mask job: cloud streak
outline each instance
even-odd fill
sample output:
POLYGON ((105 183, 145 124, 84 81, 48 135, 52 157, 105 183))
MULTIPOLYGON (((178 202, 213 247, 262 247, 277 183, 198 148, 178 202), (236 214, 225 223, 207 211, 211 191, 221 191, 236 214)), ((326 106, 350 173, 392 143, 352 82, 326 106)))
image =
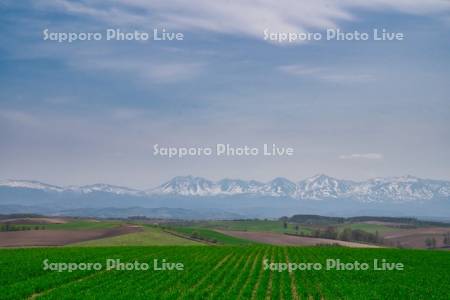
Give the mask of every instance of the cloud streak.
POLYGON ((289 75, 315 79, 318 80, 335 83, 362 83, 372 81, 375 79, 372 75, 363 73, 351 73, 339 71, 332 70, 328 68, 316 67, 312 67, 301 65, 286 65, 278 67, 278 70, 289 75))
POLYGON ((177 0, 171 1, 157 0, 153 1, 137 0, 100 1, 96 0, 89 1, 49 0, 39 0, 39 7, 59 9, 71 14, 82 15, 95 18, 110 23, 127 23, 143 26, 167 26, 185 29, 203 30, 261 38, 264 29, 268 27, 271 31, 290 32, 306 32, 309 28, 320 29, 335 27, 342 21, 350 21, 357 18, 354 11, 358 9, 395 11, 403 13, 419 15, 441 13, 448 13, 450 9, 450 2, 445 0, 344 0, 340 1, 320 0, 313 1, 303 0, 281 0, 277 1, 257 0, 214 1, 206 0, 177 0))

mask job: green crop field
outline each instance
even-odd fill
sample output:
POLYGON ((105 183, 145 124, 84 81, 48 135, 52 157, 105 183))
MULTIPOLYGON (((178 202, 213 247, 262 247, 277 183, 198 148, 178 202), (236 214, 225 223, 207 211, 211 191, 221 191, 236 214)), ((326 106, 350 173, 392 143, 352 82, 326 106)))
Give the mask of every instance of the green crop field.
POLYGON ((247 240, 237 238, 220 233, 213 230, 203 228, 187 227, 174 227, 173 230, 189 237, 192 237, 211 242, 224 245, 247 245, 254 244, 254 242, 247 240))
POLYGON ((178 246, 152 247, 61 248, 0 249, 0 299, 40 298, 45 299, 94 298, 111 299, 375 299, 447 299, 450 294, 450 253, 445 251, 402 250, 396 249, 355 249, 336 247, 297 248, 289 247, 254 246, 240 247, 224 246, 220 247, 178 246), (281 271, 265 269, 264 260, 280 263, 293 263, 308 262, 325 264, 326 260, 336 258, 346 263, 357 261, 372 264, 373 259, 381 259, 404 264, 404 270, 386 271, 362 270, 358 271, 328 270, 281 271), (104 267, 98 270, 55 271, 43 269, 45 259, 48 263, 98 263, 104 267), (123 262, 149 263, 150 270, 107 270, 105 259, 119 259, 123 262), (167 262, 183 264, 183 270, 153 270, 154 258, 160 265, 163 259, 167 262))
POLYGON ((148 227, 144 227, 142 232, 128 234, 112 237, 88 241, 78 243, 74 244, 68 245, 69 247, 76 246, 144 246, 150 246, 173 245, 203 245, 202 243, 176 236, 169 233, 165 232, 161 229, 156 227, 148 227))
POLYGON ((219 221, 215 220, 211 221, 198 222, 198 226, 205 227, 214 228, 218 228, 232 230, 260 231, 268 231, 283 232, 283 221, 265 220, 245 220, 227 221, 229 220, 219 221))
MULTIPOLYGON (((231 230, 248 231, 261 231, 281 233, 296 233, 297 231, 295 228, 296 223, 288 223, 286 228, 284 228, 283 222, 278 220, 240 220, 236 221, 217 221, 199 222, 194 226, 199 227, 231 230)), ((335 226, 339 232, 346 228, 350 228, 354 230, 359 229, 371 233, 377 233, 382 234, 392 232, 398 232, 405 229, 376 224, 360 223, 344 223, 342 224, 330 224, 330 226, 335 226)), ((315 229, 324 229, 329 225, 319 224, 321 225, 298 224, 300 232, 304 234, 312 234, 315 229)))
MULTIPOLYGON (((274 220, 241 220, 237 221, 218 221, 198 222, 197 226, 201 227, 221 229, 231 230, 248 231, 261 231, 282 233, 287 232, 291 233, 295 233, 296 231, 293 224, 289 224, 287 229, 284 228, 282 221, 274 220)), ((304 226, 300 226, 301 230, 309 232, 309 229, 304 226)))

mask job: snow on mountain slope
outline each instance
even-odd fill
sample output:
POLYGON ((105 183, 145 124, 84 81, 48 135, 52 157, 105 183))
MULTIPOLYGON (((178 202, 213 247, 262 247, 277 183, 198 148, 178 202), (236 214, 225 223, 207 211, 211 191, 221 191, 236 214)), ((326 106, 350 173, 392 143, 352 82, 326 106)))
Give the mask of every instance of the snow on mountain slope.
POLYGON ((262 189, 263 194, 265 195, 278 197, 281 196, 295 197, 297 192, 297 186, 295 183, 288 180, 284 178, 278 177, 264 185, 262 189))
POLYGON ((305 199, 322 200, 320 199, 338 198, 347 195, 354 184, 354 183, 350 181, 340 180, 321 174, 303 180, 298 183, 298 197, 305 199))
POLYGON ((429 180, 409 176, 385 178, 376 178, 361 182, 337 179, 321 174, 302 180, 296 184, 284 178, 278 178, 266 183, 255 181, 250 181, 226 179, 216 182, 210 181, 203 178, 188 176, 175 178, 153 190, 149 191, 149 194, 173 194, 187 196, 242 195, 246 194, 258 196, 287 197, 308 200, 345 199, 351 199, 363 202, 393 202, 426 201, 435 198, 450 197, 450 182, 445 181, 429 180))
POLYGON ((4 181, 0 181, 0 186, 14 188, 20 188, 33 189, 46 191, 59 192, 63 191, 64 189, 60 187, 43 183, 41 182, 29 180, 2 180, 4 181))
POLYGON ((253 180, 249 181, 230 179, 223 179, 217 183, 220 193, 231 195, 238 194, 250 194, 259 193, 264 184, 260 182, 253 180))
POLYGON ((87 185, 78 187, 74 186, 69 187, 65 190, 69 190, 75 192, 79 192, 87 194, 90 193, 96 192, 111 193, 119 195, 141 195, 145 194, 141 191, 125 187, 111 185, 105 184, 95 184, 91 185, 87 185))
POLYGON ((45 191, 46 192, 78 192, 87 194, 88 193, 97 192, 114 193, 112 194, 125 195, 127 194, 132 195, 138 195, 144 193, 141 191, 128 188, 111 185, 103 184, 97 184, 82 186, 77 186, 61 187, 53 185, 46 184, 38 181, 24 180, 5 180, 0 182, 0 187, 20 188, 45 191))
POLYGON ((213 182, 199 177, 185 176, 183 177, 176 177, 155 189, 148 192, 151 194, 174 194, 186 196, 205 196, 228 195, 235 195, 250 194, 268 196, 273 196, 277 197, 282 196, 287 196, 291 197, 295 196, 296 187, 295 183, 283 178, 277 178, 267 183, 263 183, 253 180, 249 181, 229 179, 224 179, 217 182, 213 182))
POLYGON ((382 202, 388 200, 392 202, 405 202, 419 200, 429 200, 437 196, 438 196, 436 188, 433 184, 433 181, 429 181, 410 176, 402 176, 404 177, 382 178, 377 178, 356 184, 351 191, 351 195, 356 198, 365 202, 382 202))
POLYGON ((217 185, 210 181, 203 178, 190 176, 179 176, 174 178, 166 183, 153 190, 148 191, 151 194, 176 194, 186 196, 202 196, 213 195, 217 194, 218 190, 217 185))
POLYGON ((317 175, 295 183, 284 178, 277 178, 266 183, 250 180, 225 179, 215 182, 200 177, 188 176, 178 176, 152 190, 142 191, 118 186, 103 184, 97 184, 81 186, 60 187, 35 181, 15 180, 0 181, 0 187, 33 189, 48 192, 66 192, 87 194, 92 193, 108 193, 116 195, 145 196, 169 195, 192 196, 198 197, 205 196, 225 196, 244 195, 274 197, 288 197, 303 200, 331 200, 348 199, 366 203, 405 203, 438 199, 448 199, 450 195, 450 181, 423 179, 411 176, 370 179, 366 181, 358 182, 338 179, 324 175, 317 175))

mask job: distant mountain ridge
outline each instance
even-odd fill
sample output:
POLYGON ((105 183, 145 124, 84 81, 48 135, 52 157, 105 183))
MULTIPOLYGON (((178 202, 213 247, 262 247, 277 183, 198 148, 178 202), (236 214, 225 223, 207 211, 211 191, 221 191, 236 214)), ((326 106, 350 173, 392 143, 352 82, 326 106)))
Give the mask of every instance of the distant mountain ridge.
POLYGON ((450 197, 450 181, 425 179, 409 176, 382 178, 376 178, 358 182, 354 181, 337 179, 326 175, 321 174, 296 182, 279 177, 265 183, 253 180, 225 179, 214 181, 199 177, 189 176, 178 176, 155 188, 147 190, 140 190, 105 184, 95 184, 91 185, 62 187, 47 184, 36 181, 18 180, 8 180, 0 181, 0 187, 28 189, 54 193, 79 193, 83 194, 102 193, 117 195, 145 197, 163 195, 170 195, 194 197, 236 196, 240 195, 272 197, 286 197, 301 200, 316 200, 349 199, 364 203, 381 202, 402 203, 416 201, 426 201, 434 199, 445 199, 450 197))
POLYGON ((288 197, 296 199, 311 200, 337 199, 341 198, 357 200, 363 202, 379 202, 388 201, 395 202, 424 201, 432 199, 450 197, 450 181, 423 179, 411 176, 384 178, 377 178, 359 182, 354 181, 337 179, 326 175, 320 174, 295 183, 287 179, 280 177, 266 183, 255 181, 250 181, 226 179, 215 182, 203 178, 190 176, 176 177, 155 189, 146 192, 150 194, 171 194, 189 196, 209 196, 232 195, 248 195, 278 197, 288 197))

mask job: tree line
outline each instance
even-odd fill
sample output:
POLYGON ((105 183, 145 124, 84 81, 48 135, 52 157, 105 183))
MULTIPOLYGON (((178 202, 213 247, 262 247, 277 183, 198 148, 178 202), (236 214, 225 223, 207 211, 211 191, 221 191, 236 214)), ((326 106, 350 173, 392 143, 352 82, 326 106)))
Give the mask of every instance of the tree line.
MULTIPOLYGON (((378 230, 374 233, 367 232, 363 230, 357 229, 345 228, 339 232, 336 227, 332 226, 328 226, 323 229, 317 229, 313 230, 310 234, 304 233, 303 231, 299 232, 299 224, 295 224, 296 235, 308 237, 323 238, 336 240, 349 241, 362 242, 376 244, 383 244, 383 238, 379 235, 378 230)), ((283 224, 284 229, 287 229, 288 223, 285 221, 283 224)))
POLYGON ((34 226, 15 225, 7 223, 0 225, 0 230, 1 232, 18 231, 37 230, 44 230, 45 228, 45 226, 34 225, 34 226))

